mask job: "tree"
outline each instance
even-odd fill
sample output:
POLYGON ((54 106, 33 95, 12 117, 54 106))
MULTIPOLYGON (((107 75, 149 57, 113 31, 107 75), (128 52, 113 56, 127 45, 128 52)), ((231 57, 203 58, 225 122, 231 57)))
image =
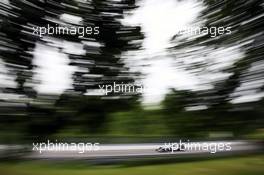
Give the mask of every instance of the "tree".
MULTIPOLYGON (((1 50, 1 56, 5 62, 9 64, 12 72, 16 72, 15 76, 18 86, 14 89, 2 89, 5 91, 24 95, 27 99, 25 102, 25 118, 23 122, 17 119, 18 113, 14 111, 15 120, 17 124, 26 123, 24 128, 29 135, 46 136, 55 133, 59 130, 67 125, 74 125, 79 128, 83 128, 87 131, 94 133, 102 126, 109 112, 127 109, 135 105, 141 94, 131 95, 112 93, 107 97, 101 95, 93 96, 86 95, 87 92, 99 89, 98 85, 104 84, 121 83, 133 83, 138 73, 130 72, 128 67, 126 67, 122 59, 122 53, 130 50, 134 50, 140 48, 140 44, 130 44, 134 40, 141 40, 143 36, 140 31, 140 27, 124 26, 119 20, 124 18, 124 13, 135 8, 136 8, 134 0, 124 0, 119 2, 99 1, 95 0, 91 1, 71 1, 67 0, 51 1, 52 0, 38 1, 33 0, 27 1, 12 1, 8 4, 2 6, 7 14, 2 14, 1 33, 3 33, 3 47, 7 49, 1 50), (32 65, 33 54, 32 54, 37 42, 47 45, 52 44, 38 37, 33 35, 33 26, 57 26, 62 14, 68 14, 82 18, 82 22, 81 27, 98 26, 100 30, 100 34, 96 36, 85 35, 82 39, 77 35, 64 34, 62 35, 51 35, 51 40, 56 39, 82 44, 86 54, 82 55, 67 53, 71 61, 71 65, 80 68, 73 75, 74 83, 73 85, 74 89, 67 91, 59 97, 55 97, 50 94, 37 94, 27 83, 29 82, 34 83, 32 79, 34 65, 32 65)), ((63 52, 62 46, 54 46, 59 48, 63 52)))
MULTIPOLYGON (((231 27, 232 31, 231 35, 220 35, 215 38, 212 38, 208 35, 203 35, 187 39, 185 38, 181 39, 178 35, 174 36, 172 40, 175 44, 170 50, 177 60, 183 53, 185 57, 187 56, 196 56, 201 57, 205 56, 211 52, 217 51, 220 47, 237 47, 239 43, 242 50, 245 51, 243 56, 239 59, 232 66, 220 71, 223 73, 228 73, 230 76, 220 81, 213 82, 214 88, 204 91, 196 91, 202 103, 206 104, 208 108, 206 112, 210 120, 205 121, 205 125, 208 130, 215 131, 230 131, 238 135, 243 133, 244 134, 254 130, 258 125, 256 125, 257 122, 263 120, 257 109, 261 102, 233 104, 232 100, 236 98, 232 95, 237 92, 244 82, 258 83, 257 80, 263 79, 263 71, 256 70, 252 72, 250 68, 257 64, 262 64, 263 56, 259 53, 263 53, 263 38, 261 35, 261 31, 263 31, 263 16, 264 9, 260 1, 255 0, 251 1, 238 1, 234 0, 226 1, 219 1, 207 0, 203 2, 206 7, 197 20, 204 20, 205 22, 204 26, 209 28, 212 27, 231 27), (212 48, 207 51, 201 50, 189 52, 182 52, 187 48, 196 48, 194 47, 212 48)), ((215 64, 202 61, 188 65, 184 65, 186 70, 192 73, 203 74, 207 67, 213 64, 215 64)), ((253 87, 251 90, 259 93, 264 91, 259 87, 253 87)))

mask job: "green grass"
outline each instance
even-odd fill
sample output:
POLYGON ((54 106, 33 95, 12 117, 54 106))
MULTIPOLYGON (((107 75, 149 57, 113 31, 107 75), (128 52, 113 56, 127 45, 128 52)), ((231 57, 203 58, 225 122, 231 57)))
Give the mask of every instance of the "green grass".
POLYGON ((234 158, 230 158, 211 160, 191 162, 169 164, 163 165, 149 165, 132 167, 114 166, 97 166, 85 165, 85 163, 76 164, 47 162, 43 162, 39 161, 35 162, 25 162, 13 164, 11 163, 0 163, 0 174, 3 175, 264 175, 264 155, 256 155, 258 156, 253 156, 234 158))

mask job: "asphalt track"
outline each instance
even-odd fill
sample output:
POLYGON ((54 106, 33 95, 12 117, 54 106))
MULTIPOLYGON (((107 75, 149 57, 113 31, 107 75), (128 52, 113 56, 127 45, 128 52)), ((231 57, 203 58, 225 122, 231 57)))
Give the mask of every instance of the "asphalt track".
POLYGON ((218 151, 217 149, 216 153, 212 153, 208 150, 197 150, 199 149, 194 150, 194 148, 187 150, 183 151, 165 152, 157 152, 156 149, 161 146, 164 146, 164 143, 146 144, 147 143, 141 144, 140 143, 134 144, 99 144, 99 150, 95 151, 86 151, 83 153, 79 153, 79 150, 72 150, 69 146, 69 150, 47 150, 40 152, 36 150, 24 158, 35 159, 60 159, 64 160, 69 159, 94 159, 92 160, 101 159, 113 159, 117 158, 126 159, 140 158, 151 157, 175 157, 196 156, 200 155, 207 156, 215 156, 223 154, 232 154, 244 152, 252 152, 263 149, 260 145, 255 143, 244 141, 220 141, 216 142, 194 142, 197 143, 216 143, 216 144, 229 142, 232 150, 218 151))

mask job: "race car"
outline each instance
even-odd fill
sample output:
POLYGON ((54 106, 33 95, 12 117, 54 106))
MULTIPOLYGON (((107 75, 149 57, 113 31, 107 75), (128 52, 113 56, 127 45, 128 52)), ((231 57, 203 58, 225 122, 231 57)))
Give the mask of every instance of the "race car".
POLYGON ((183 145, 182 144, 180 149, 180 146, 171 145, 169 146, 161 146, 155 150, 158 152, 169 152, 180 151, 184 151, 185 150, 185 146, 183 145))

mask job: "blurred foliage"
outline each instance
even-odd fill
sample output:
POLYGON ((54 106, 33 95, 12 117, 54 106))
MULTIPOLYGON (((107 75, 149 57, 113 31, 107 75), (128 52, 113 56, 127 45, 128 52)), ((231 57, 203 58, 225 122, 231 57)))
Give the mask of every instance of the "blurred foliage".
MULTIPOLYGON (((24 1, 10 0, 9 4, 1 2, 1 11, 0 32, 1 44, 0 57, 8 68, 8 74, 14 76, 17 83, 17 87, 0 87, 0 93, 7 97, 0 99, 0 129, 3 140, 7 141, 13 137, 45 137, 62 132, 73 132, 89 134, 122 135, 135 135, 139 136, 150 135, 172 135, 180 137, 206 137, 213 132, 227 132, 234 136, 246 135, 263 127, 264 106, 264 98, 257 101, 237 104, 231 103, 233 93, 245 82, 258 83, 257 80, 263 80, 264 70, 260 69, 247 73, 253 65, 263 65, 264 38, 263 33, 263 13, 264 9, 262 1, 256 0, 230 0, 226 1, 214 0, 208 0, 202 1, 206 7, 198 19, 205 20, 205 26, 231 26, 233 33, 227 36, 223 35, 215 39, 208 36, 202 36, 186 39, 182 39, 177 36, 173 37, 171 42, 175 45, 168 49, 175 60, 183 54, 188 54, 193 56, 206 55, 203 51, 187 53, 185 49, 199 46, 212 47, 211 53, 221 47, 232 47, 240 44, 245 54, 229 68, 222 71, 231 74, 227 79, 216 81, 212 89, 195 91, 172 89, 166 96, 159 109, 151 110, 146 110, 140 103, 141 94, 130 95, 122 93, 112 93, 108 96, 92 95, 86 95, 87 92, 98 89, 98 85, 117 83, 134 83, 141 73, 132 71, 123 63, 122 54, 128 51, 133 51, 141 49, 141 43, 144 37, 139 26, 124 26, 120 21, 126 13, 137 8, 134 0, 111 1, 103 0, 78 1, 60 0, 56 1, 50 0, 32 0, 24 1), (61 95, 39 94, 28 84, 35 83, 33 79, 34 72, 33 57, 32 53, 37 43, 63 49, 58 46, 53 46, 51 42, 42 40, 38 37, 32 35, 32 30, 29 25, 43 26, 50 25, 55 26, 60 14, 70 14, 83 18, 83 26, 100 26, 100 36, 93 36, 82 39, 74 35, 52 36, 54 40, 58 39, 78 43, 85 41, 100 43, 99 47, 89 44, 84 46, 85 55, 80 55, 67 53, 71 61, 70 65, 77 66, 87 71, 77 70, 73 76, 73 88, 66 91, 61 95), (186 110, 198 106, 207 106, 201 110, 186 110), (87 76, 87 72, 91 75, 95 76, 87 76)), ((186 65, 185 69, 194 72, 206 68, 207 64, 199 63, 186 65)), ((249 89, 263 94, 264 85, 260 87, 249 89)))
POLYGON ((121 24, 120 19, 124 18, 124 13, 136 8, 134 0, 116 2, 100 1, 95 0, 91 1, 76 1, 60 0, 55 2, 51 0, 39 1, 12 1, 2 2, 1 5, 5 13, 1 13, 1 37, 3 41, 1 47, 6 48, 1 50, 1 58, 5 61, 11 75, 15 72, 17 87, 13 88, 2 88, 0 89, 5 95, 14 94, 20 95, 24 100, 19 102, 19 98, 3 100, 0 111, 1 115, 1 128, 3 136, 13 131, 25 134, 30 137, 45 137, 57 132, 65 127, 79 128, 83 133, 96 133, 102 126, 105 122, 107 114, 114 111, 127 110, 134 106, 139 104, 138 101, 140 94, 132 95, 112 93, 107 97, 103 97, 98 95, 85 95, 85 93, 98 89, 98 85, 104 84, 123 83, 133 83, 138 73, 129 71, 121 59, 121 55, 124 51, 139 49, 141 44, 131 44, 131 41, 136 40, 140 41, 143 37, 140 31, 140 27, 124 26, 121 24), (32 61, 33 57, 32 52, 37 43, 53 46, 56 39, 60 39, 71 42, 80 43, 84 41, 92 43, 83 46, 86 52, 86 55, 67 54, 71 60, 71 65, 81 68, 75 72, 73 76, 74 83, 73 85, 74 89, 70 90, 59 96, 50 94, 39 94, 27 84, 30 83, 37 83, 32 79, 33 69, 32 61), (56 26, 56 21, 61 23, 60 18, 61 14, 68 14, 83 18, 82 19, 83 26, 98 26, 101 33, 97 36, 87 36, 81 39, 76 35, 57 35, 51 36, 51 41, 46 41, 36 36, 32 35, 33 31, 28 25, 45 26, 49 24, 51 26, 56 26), (87 72, 92 75, 87 77, 87 72), (102 44, 98 48, 98 43, 102 44))
MULTIPOLYGON (((254 0, 247 1, 243 0, 239 1, 235 0, 221 1, 223 0, 207 0, 203 1, 206 6, 197 22, 205 21, 205 26, 210 27, 216 27, 223 26, 232 28, 232 35, 222 35, 212 39, 209 35, 203 35, 186 39, 176 35, 171 39, 175 46, 169 49, 176 61, 178 58, 189 59, 206 56, 212 52, 216 52, 219 48, 234 47, 240 46, 243 50, 246 53, 230 67, 221 72, 229 74, 228 78, 220 80, 215 80, 211 89, 192 91, 173 90, 167 96, 164 103, 168 125, 173 128, 175 134, 184 135, 194 135, 198 136, 203 132, 229 132, 236 136, 243 135, 254 131, 259 128, 263 128, 264 124, 263 95, 260 100, 249 101, 238 103, 232 103, 235 93, 241 93, 251 97, 257 94, 263 94, 264 83, 262 83, 264 74, 263 70, 264 36, 263 38, 264 22, 263 14, 264 10, 262 1, 254 0), (193 111, 187 111, 183 108, 190 107, 196 107, 198 106, 206 106, 206 109, 193 111), (204 48, 196 52, 194 47, 199 47, 204 48), (185 51, 186 47, 194 50, 192 51, 185 51), (244 82, 244 90, 239 91, 244 82), (256 65, 260 66, 257 69, 256 65), (189 58, 187 56, 194 56, 189 58)), ((211 63, 202 61, 198 61, 193 64, 183 65, 184 69, 188 70, 202 76, 208 66, 215 66, 211 63)), ((208 69, 208 74, 212 74, 217 71, 217 67, 213 69, 208 69)), ((232 50, 229 50, 232 56, 232 50)))

